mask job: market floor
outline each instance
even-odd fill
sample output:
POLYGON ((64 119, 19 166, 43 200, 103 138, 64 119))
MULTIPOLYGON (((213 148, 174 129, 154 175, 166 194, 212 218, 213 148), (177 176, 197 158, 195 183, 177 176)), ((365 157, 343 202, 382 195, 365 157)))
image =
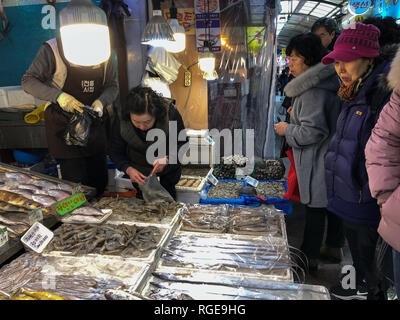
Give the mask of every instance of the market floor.
MULTIPOLYGON (((304 282, 307 284, 320 285, 324 286, 328 289, 338 284, 341 274, 342 267, 345 265, 351 265, 352 261, 349 249, 346 242, 344 249, 344 258, 340 264, 334 264, 328 261, 320 260, 318 272, 306 274, 304 282)), ((297 202, 292 202, 293 206, 293 211, 291 215, 287 215, 285 219, 286 223, 286 227, 289 245, 298 249, 301 247, 305 222, 305 212, 304 205, 297 202)), ((303 281, 303 277, 301 276, 303 281)))

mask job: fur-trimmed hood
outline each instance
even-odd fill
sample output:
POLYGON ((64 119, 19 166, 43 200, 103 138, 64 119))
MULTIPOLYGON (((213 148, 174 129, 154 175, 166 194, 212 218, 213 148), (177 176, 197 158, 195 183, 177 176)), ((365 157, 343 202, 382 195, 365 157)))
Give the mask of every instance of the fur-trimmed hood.
POLYGON ((295 97, 300 95, 306 91, 312 88, 321 88, 332 91, 337 92, 338 88, 338 79, 333 64, 329 65, 325 65, 321 63, 319 63, 311 67, 297 77, 291 80, 285 87, 284 91, 286 96, 291 97, 295 97))
POLYGON ((397 50, 394 58, 392 62, 390 70, 387 76, 388 85, 391 89, 395 89, 399 90, 400 88, 400 45, 397 45, 397 50))

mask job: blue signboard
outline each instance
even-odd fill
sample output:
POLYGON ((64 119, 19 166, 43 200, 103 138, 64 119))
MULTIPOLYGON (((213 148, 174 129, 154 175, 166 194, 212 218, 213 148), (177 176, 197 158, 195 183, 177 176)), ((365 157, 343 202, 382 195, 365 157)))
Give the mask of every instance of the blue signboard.
POLYGON ((349 10, 352 14, 357 15, 361 15, 367 12, 371 6, 372 5, 372 1, 370 0, 366 1, 354 0, 350 0, 348 4, 349 10))
POLYGON ((374 5, 373 11, 373 15, 379 17, 384 17, 389 16, 399 20, 400 16, 400 2, 397 0, 375 0, 374 5))
MULTIPOLYGON (((55 37, 59 34, 59 20, 58 18, 60 10, 70 3, 66 0, 58 0, 54 5, 50 5, 44 0, 3 0, 4 11, 9 24, 7 32, 0 32, 0 87, 20 85, 22 76, 27 70, 43 42, 55 37)), ((0 26, 4 19, 0 15, 0 26)), ((97 6, 100 1, 93 1, 97 6)))

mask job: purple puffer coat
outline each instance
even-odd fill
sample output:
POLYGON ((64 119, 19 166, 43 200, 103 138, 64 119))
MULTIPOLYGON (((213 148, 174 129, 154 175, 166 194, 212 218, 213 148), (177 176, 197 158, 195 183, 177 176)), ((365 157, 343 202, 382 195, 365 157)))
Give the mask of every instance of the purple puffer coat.
POLYGON ((382 238, 397 251, 400 251, 400 49, 393 61, 388 77, 389 84, 394 90, 388 103, 384 106, 377 123, 373 130, 365 149, 366 161, 366 166, 369 178, 370 189, 372 196, 378 199, 378 204, 382 205, 381 218, 378 231, 382 238))

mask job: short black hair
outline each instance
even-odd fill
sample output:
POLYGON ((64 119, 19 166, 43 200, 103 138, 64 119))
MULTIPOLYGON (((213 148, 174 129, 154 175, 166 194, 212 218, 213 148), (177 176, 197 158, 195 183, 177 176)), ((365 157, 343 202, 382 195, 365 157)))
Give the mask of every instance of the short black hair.
POLYGON ((321 38, 311 32, 302 34, 298 35, 291 38, 287 47, 285 51, 289 57, 294 49, 300 56, 304 57, 304 63, 308 66, 312 66, 318 64, 321 60, 329 51, 322 45, 321 38))
POLYGON ((362 23, 367 24, 371 24, 377 27, 380 31, 379 43, 381 48, 386 45, 398 43, 400 42, 400 26, 396 22, 396 20, 392 17, 384 17, 386 18, 378 17, 369 17, 362 23))
POLYGON ((340 31, 337 22, 332 18, 327 17, 323 17, 318 19, 314 22, 314 23, 311 28, 311 32, 315 33, 314 32, 321 27, 324 27, 329 33, 330 34, 335 31, 335 35, 339 35, 340 33, 340 31))
POLYGON ((123 106, 123 115, 126 120, 130 120, 130 114, 142 115, 147 113, 153 116, 157 119, 162 119, 165 117, 168 103, 163 97, 151 89, 147 87, 137 86, 130 90, 128 94, 125 99, 123 106))

